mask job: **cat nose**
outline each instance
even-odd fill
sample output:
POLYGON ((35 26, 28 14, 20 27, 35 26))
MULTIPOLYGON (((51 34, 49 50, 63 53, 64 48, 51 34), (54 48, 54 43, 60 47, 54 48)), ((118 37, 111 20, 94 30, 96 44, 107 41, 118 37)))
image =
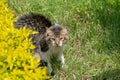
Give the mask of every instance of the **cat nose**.
POLYGON ((56 41, 56 46, 59 46, 59 41, 56 41))
POLYGON ((57 44, 56 42, 56 46, 59 46, 58 42, 57 44))
POLYGON ((55 41, 56 46, 58 47, 59 45, 59 38, 56 38, 55 41))

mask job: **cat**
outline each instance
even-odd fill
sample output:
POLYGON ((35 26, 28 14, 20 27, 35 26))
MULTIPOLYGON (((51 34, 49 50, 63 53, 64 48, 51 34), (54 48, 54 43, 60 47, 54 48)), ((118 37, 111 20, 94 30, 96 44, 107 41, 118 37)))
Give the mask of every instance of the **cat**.
POLYGON ((25 26, 26 27, 36 31, 40 33, 36 34, 31 34, 30 37, 32 37, 32 42, 34 46, 35 44, 35 49, 33 51, 34 55, 36 59, 41 59, 42 62, 46 62, 47 69, 47 73, 50 74, 51 74, 53 70, 51 64, 52 66, 51 59, 52 58, 54 57, 58 60, 56 61, 60 61, 63 66, 65 63, 65 59, 63 53, 64 49, 64 45, 68 42, 69 37, 68 36, 67 29, 58 24, 53 24, 49 19, 44 16, 40 14, 35 14, 31 13, 33 14, 24 15, 18 18, 18 20, 14 22, 15 27, 17 28, 21 28, 25 26))
POLYGON ((18 29, 25 26, 26 27, 33 30, 38 31, 40 33, 44 32, 42 33, 44 33, 46 29, 46 26, 48 29, 51 25, 52 27, 52 22, 47 18, 43 15, 41 14, 29 13, 31 14, 27 14, 19 17, 18 18, 16 22, 14 22, 15 28, 19 28, 18 29))

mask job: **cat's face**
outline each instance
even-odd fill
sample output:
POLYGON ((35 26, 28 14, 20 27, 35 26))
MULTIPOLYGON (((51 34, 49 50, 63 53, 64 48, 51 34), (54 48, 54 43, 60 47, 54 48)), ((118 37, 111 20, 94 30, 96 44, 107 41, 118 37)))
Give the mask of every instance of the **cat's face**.
POLYGON ((55 25, 51 26, 51 27, 47 29, 46 34, 46 41, 49 45, 53 46, 57 46, 58 47, 62 46, 67 43, 68 39, 69 39, 67 34, 67 30, 59 25, 55 25))

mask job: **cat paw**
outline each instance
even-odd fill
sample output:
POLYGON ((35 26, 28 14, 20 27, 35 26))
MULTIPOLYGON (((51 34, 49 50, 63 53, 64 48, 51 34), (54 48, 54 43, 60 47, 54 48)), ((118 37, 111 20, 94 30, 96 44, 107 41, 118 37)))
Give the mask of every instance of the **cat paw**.
POLYGON ((61 69, 63 70, 67 70, 68 69, 68 65, 64 64, 65 65, 62 65, 61 69))

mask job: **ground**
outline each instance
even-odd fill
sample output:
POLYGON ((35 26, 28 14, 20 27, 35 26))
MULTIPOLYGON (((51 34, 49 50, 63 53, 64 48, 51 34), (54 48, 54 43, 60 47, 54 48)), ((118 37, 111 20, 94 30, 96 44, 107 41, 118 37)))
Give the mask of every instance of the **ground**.
POLYGON ((118 0, 99 0, 101 1, 95 0, 8 0, 8 4, 10 9, 14 10, 15 12, 14 11, 15 16, 19 16, 24 14, 33 13, 40 13, 45 15, 54 22, 60 24, 64 26, 68 29, 69 37, 70 37, 69 41, 65 47, 65 51, 64 52, 66 60, 66 64, 68 65, 68 68, 64 70, 57 69, 56 71, 56 75, 51 79, 54 80, 118 80, 120 77, 120 26, 120 1, 118 0))

